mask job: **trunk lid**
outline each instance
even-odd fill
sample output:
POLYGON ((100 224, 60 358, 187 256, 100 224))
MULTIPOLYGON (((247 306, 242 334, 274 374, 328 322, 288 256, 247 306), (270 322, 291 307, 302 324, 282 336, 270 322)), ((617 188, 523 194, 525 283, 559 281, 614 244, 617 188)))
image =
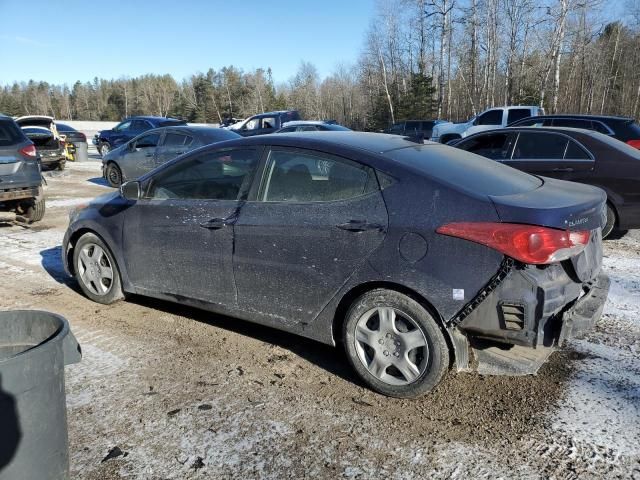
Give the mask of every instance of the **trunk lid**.
POLYGON ((606 193, 599 188, 577 183, 541 177, 543 183, 536 189, 519 193, 499 196, 489 195, 502 222, 528 224, 536 225, 566 230, 594 230, 602 227, 606 220, 606 193))

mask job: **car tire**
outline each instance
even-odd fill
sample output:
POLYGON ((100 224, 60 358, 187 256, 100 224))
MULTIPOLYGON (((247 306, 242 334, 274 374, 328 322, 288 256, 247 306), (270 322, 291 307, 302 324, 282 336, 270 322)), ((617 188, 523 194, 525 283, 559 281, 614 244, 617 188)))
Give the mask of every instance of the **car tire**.
POLYGON ((349 308, 343 326, 342 337, 346 354, 350 364, 369 388, 384 395, 400 398, 415 398, 429 392, 439 383, 449 367, 449 350, 445 337, 433 316, 419 302, 408 296, 392 290, 382 289, 374 289, 357 298, 349 308))
POLYGON ((56 165, 56 170, 61 171, 63 171, 65 168, 66 161, 59 161, 56 165))
POLYGON ((29 201, 24 205, 22 207, 23 212, 22 216, 30 223, 38 222, 42 220, 44 216, 46 208, 46 203, 44 197, 39 197, 29 201))
POLYGON ((111 304, 124 298, 118 266, 112 254, 104 242, 96 235, 92 233, 86 233, 76 242, 73 252, 73 265, 75 278, 84 294, 93 301, 103 304, 111 304))
POLYGON ((111 147, 109 143, 108 142, 104 142, 99 145, 98 150, 101 157, 104 157, 110 150, 111 152, 111 147))
POLYGON ((105 172, 105 176, 107 181, 111 187, 115 188, 119 188, 122 183, 122 174, 121 170, 117 164, 113 162, 107 164, 105 172))
POLYGON ((607 210, 606 222, 602 229, 602 239, 609 237, 613 231, 617 223, 617 216, 615 211, 611 205, 608 202, 606 206, 607 210))

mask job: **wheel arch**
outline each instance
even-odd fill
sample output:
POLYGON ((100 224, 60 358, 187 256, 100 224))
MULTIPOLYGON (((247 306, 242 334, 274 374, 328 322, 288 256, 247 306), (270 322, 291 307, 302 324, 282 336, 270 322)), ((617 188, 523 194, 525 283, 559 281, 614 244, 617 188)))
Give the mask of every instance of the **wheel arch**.
POLYGON ((75 271, 74 267, 73 258, 75 247, 79 239, 86 234, 90 233, 96 236, 104 243, 116 264, 117 269, 120 276, 121 283, 124 279, 125 272, 124 272, 118 257, 114 254, 114 250, 104 236, 95 230, 88 227, 83 227, 71 233, 67 245, 67 250, 65 253, 65 260, 68 270, 71 275, 75 275, 75 271))
POLYGON ((336 344, 343 341, 342 329, 346 318, 346 314, 349 308, 357 298, 369 291, 376 289, 385 289, 395 291, 405 295, 417 302, 432 316, 445 337, 450 356, 450 366, 455 364, 455 350, 450 331, 446 328, 444 320, 442 316, 429 300, 414 290, 402 284, 386 281, 370 281, 355 286, 346 292, 341 298, 335 311, 332 326, 332 334, 336 344))

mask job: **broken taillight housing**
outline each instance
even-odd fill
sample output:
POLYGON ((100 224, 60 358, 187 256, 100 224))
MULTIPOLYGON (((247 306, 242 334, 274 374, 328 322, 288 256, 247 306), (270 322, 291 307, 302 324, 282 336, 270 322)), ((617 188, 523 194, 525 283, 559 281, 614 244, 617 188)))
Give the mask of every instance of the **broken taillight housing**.
POLYGON ((464 239, 485 245, 519 261, 529 264, 548 264, 568 259, 582 252, 590 240, 590 231, 570 231, 538 226, 506 223, 484 222, 461 222, 443 225, 437 229, 437 233, 464 239))

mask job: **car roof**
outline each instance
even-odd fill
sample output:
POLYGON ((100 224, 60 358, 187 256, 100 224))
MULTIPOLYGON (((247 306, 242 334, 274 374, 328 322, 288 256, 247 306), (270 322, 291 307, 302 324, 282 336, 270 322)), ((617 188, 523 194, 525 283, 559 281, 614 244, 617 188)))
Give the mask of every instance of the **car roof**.
POLYGON ((140 119, 155 121, 185 121, 180 119, 171 117, 151 116, 131 116, 123 120, 123 121, 127 121, 131 120, 140 119))

